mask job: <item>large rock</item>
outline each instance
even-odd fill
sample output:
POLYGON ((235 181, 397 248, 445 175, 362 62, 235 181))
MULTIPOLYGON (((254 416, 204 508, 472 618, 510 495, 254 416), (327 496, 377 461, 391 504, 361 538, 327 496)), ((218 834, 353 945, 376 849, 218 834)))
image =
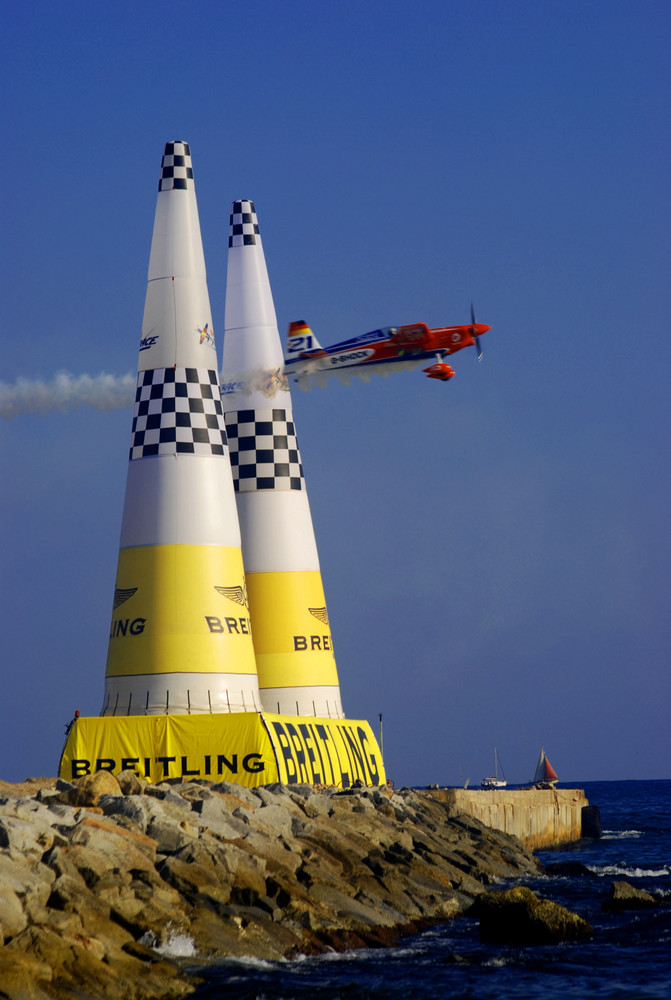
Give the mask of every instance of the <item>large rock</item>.
POLYGON ((236 813, 240 806, 235 800, 231 802, 230 798, 222 795, 215 795, 194 804, 194 818, 200 827, 208 831, 222 840, 233 840, 246 834, 249 830, 249 810, 244 810, 240 817, 236 813))
POLYGON ((48 963, 34 957, 28 953, 20 951, 3 949, 0 953, 0 987, 3 999, 12 1000, 50 1000, 54 995, 49 988, 53 980, 52 970, 48 963))
POLYGON ((597 877, 594 872, 581 862, 575 861, 567 861, 563 862, 557 862, 544 865, 544 873, 551 876, 582 877, 582 876, 593 879, 597 877))
POLYGON ((612 884, 608 898, 602 903, 602 909, 606 911, 614 911, 648 909, 654 909, 660 907, 660 901, 646 891, 636 888, 624 880, 619 880, 612 884))
POLYGON ((524 946, 554 944, 564 941, 588 940, 593 934, 592 928, 587 921, 558 904, 547 900, 542 900, 526 887, 519 886, 505 891, 485 893, 479 897, 469 911, 469 915, 478 917, 480 922, 480 938, 484 941, 524 946))
POLYGON ((101 795, 112 795, 119 796, 123 794, 117 778, 110 771, 99 771, 79 779, 70 787, 64 788, 61 794, 62 801, 74 806, 97 806, 101 795))
POLYGON ((15 890, 6 885, 0 883, 0 944, 16 936, 28 926, 28 918, 21 899, 15 890))
POLYGON ((142 795, 142 783, 135 772, 131 770, 125 770, 116 776, 121 790, 124 796, 138 795, 142 795))

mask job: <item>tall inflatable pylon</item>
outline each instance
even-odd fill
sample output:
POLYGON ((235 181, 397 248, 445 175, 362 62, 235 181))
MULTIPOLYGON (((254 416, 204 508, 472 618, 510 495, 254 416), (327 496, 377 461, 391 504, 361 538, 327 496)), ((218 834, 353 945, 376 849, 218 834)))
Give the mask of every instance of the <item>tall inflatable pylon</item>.
POLYGON ((222 374, 222 395, 240 525, 261 700, 265 711, 304 716, 343 718, 338 677, 311 516, 295 430, 290 393, 283 372, 284 358, 254 203, 240 199, 231 205, 222 374))
POLYGON ((137 388, 106 671, 106 688, 102 716, 116 716, 259 711, 261 707, 242 558, 241 541, 218 377, 216 353, 189 144, 177 141, 166 144, 162 163, 148 273, 148 283, 139 352, 137 388))

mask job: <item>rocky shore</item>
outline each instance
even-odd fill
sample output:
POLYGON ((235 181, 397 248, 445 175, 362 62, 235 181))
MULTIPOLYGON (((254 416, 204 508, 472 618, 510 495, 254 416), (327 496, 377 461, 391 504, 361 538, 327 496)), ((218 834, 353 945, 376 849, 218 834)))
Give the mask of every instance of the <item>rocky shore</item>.
POLYGON ((8 1000, 156 1000, 188 996, 198 985, 197 968, 226 955, 277 959, 303 953, 394 943, 404 933, 460 915, 497 880, 537 873, 538 863, 519 841, 489 829, 425 792, 403 788, 316 789, 306 785, 271 785, 250 790, 236 784, 204 782, 141 784, 131 771, 116 777, 103 771, 72 784, 57 779, 34 779, 17 786, 0 782, 0 995, 8 1000))

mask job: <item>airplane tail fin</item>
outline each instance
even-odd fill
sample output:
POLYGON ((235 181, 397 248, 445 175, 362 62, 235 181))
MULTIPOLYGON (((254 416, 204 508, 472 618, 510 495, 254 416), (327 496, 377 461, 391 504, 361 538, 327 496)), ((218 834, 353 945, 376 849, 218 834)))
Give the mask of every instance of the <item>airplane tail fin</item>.
POLYGON ((326 354, 309 326, 303 321, 294 321, 289 324, 285 356, 288 361, 302 358, 309 358, 325 356, 326 354))

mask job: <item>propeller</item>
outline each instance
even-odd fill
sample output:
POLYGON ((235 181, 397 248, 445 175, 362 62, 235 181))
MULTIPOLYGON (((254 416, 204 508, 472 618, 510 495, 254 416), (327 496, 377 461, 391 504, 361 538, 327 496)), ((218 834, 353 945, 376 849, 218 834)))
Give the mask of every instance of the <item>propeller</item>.
POLYGON ((479 337, 477 336, 475 328, 476 324, 476 320, 473 303, 471 301, 471 320, 472 326, 471 333, 474 337, 478 360, 481 361, 483 356, 483 353, 479 337))

